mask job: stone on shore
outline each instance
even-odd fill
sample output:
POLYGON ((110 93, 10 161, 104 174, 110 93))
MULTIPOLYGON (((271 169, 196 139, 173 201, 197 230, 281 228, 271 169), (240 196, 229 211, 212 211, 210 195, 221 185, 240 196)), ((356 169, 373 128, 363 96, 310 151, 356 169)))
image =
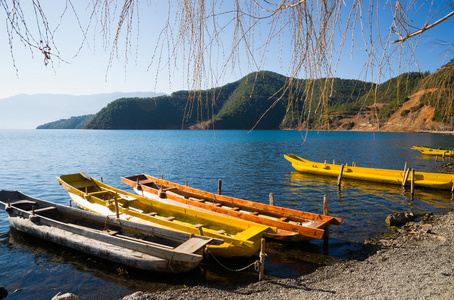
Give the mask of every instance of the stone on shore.
POLYGON ((398 226, 402 226, 409 222, 413 221, 417 218, 416 217, 413 213, 409 213, 408 212, 404 213, 389 214, 385 221, 385 222, 388 227, 395 226, 400 227, 398 226))
POLYGON ((63 294, 60 292, 56 294, 51 300, 79 300, 79 297, 71 293, 67 293, 63 294))

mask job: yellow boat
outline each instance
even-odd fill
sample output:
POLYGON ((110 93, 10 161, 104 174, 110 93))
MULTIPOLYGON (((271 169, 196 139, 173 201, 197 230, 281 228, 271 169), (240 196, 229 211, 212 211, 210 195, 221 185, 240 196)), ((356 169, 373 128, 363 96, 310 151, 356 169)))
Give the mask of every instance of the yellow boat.
MULTIPOLYGON (((344 165, 342 177, 345 178, 391 184, 398 184, 402 185, 404 178, 404 170, 396 170, 368 168, 344 165)), ((293 154, 285 155, 284 156, 287 160, 291 162, 293 167, 299 172, 330 176, 339 176, 342 165, 319 163, 306 160, 293 154)), ((452 189, 454 180, 454 174, 449 174, 422 172, 415 172, 414 184, 415 186, 448 190, 452 189)), ((406 175, 406 183, 410 181, 410 175, 406 175)))
POLYGON ((169 203, 194 209, 232 217, 253 222, 275 227, 277 228, 277 233, 267 233, 267 237, 283 241, 303 241, 315 238, 321 239, 325 233, 325 228, 331 224, 338 225, 342 222, 342 219, 288 208, 265 204, 208 192, 143 174, 126 177, 121 177, 122 181, 132 187, 136 193, 145 197, 155 199, 160 202, 169 203))
POLYGON ((84 173, 77 173, 68 175, 63 175, 57 178, 58 182, 67 190, 72 200, 80 207, 100 214, 116 216, 118 218, 180 231, 207 236, 224 240, 224 244, 207 246, 209 250, 213 255, 225 257, 249 257, 260 251, 261 239, 267 232, 276 232, 276 228, 241 220, 186 208, 181 206, 166 204, 121 190, 107 185, 102 182, 98 181, 84 173))
POLYGON ((450 157, 454 156, 454 149, 443 148, 439 148, 424 146, 413 146, 413 148, 419 151, 423 154, 427 155, 442 156, 442 157, 446 156, 450 157))

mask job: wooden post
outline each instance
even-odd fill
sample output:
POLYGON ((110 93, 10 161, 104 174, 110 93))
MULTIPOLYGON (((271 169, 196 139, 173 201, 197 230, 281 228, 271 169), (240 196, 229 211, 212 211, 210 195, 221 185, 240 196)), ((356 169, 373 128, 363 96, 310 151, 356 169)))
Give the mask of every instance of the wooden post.
POLYGON ((403 180, 402 183, 403 188, 406 184, 408 177, 409 173, 411 172, 411 168, 408 168, 404 174, 403 180))
POLYGON ((442 157, 444 160, 445 156, 445 152, 447 151, 444 151, 442 157))
POLYGON ((405 183, 405 176, 407 169, 407 162, 405 162, 403 173, 402 182, 402 186, 406 185, 405 184, 404 181, 405 183))
POLYGON ((274 206, 274 195, 275 194, 271 193, 269 195, 269 204, 273 206, 274 206))
POLYGON ((185 186, 188 186, 188 181, 185 181, 185 186))
POLYGON ((103 184, 103 177, 101 177, 101 181, 103 184))
POLYGON ((220 178, 218 181, 218 194, 221 195, 222 181, 220 178))
POLYGON ((266 256, 265 251, 265 240, 263 237, 261 240, 261 249, 259 257, 260 261, 259 282, 260 281, 262 280, 264 276, 264 272, 265 256, 266 256))
POLYGON ((438 162, 438 154, 435 158, 435 161, 438 162))
POLYGON ((337 184, 339 188, 341 184, 342 175, 344 167, 344 165, 341 165, 339 174, 337 184))
POLYGON ((69 207, 72 207, 72 200, 70 197, 69 202, 69 207))
POLYGON ((328 214, 327 196, 325 193, 323 200, 323 215, 327 216, 328 214))
POLYGON ((335 165, 335 160, 333 158, 333 165, 335 165))
POLYGON ((454 183, 453 181, 452 189, 451 190, 453 194, 454 192, 454 183))
POLYGON ((199 231, 199 235, 203 235, 203 227, 202 229, 203 225, 201 224, 197 225, 196 226, 199 231))
POLYGON ((115 205, 116 217, 119 218, 119 212, 118 201, 116 197, 114 199, 115 205))
POLYGON ((414 195, 414 185, 415 175, 415 171, 413 168, 411 171, 411 195, 414 195))

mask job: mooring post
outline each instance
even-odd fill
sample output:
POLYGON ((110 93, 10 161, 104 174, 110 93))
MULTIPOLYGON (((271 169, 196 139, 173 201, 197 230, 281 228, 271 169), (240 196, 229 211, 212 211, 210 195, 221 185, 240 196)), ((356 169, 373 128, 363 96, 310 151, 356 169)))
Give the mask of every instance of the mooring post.
POLYGON ((101 181, 103 184, 103 177, 101 177, 101 181))
POLYGON ((269 195, 269 204, 273 206, 274 206, 274 202, 275 198, 274 200, 274 195, 275 194, 271 193, 269 195))
POLYGON ((116 217, 119 218, 119 212, 118 201, 116 197, 114 199, 115 205, 116 217))
POLYGON ((442 157, 444 160, 445 156, 446 151, 444 151, 442 157))
POLYGON ((454 193, 454 181, 452 187, 451 192, 454 193))
POLYGON ((333 165, 335 165, 335 159, 333 159, 333 165))
POLYGON ((407 171, 407 162, 405 162, 403 173, 402 182, 402 186, 406 185, 405 184, 405 175, 407 171))
POLYGON ((185 186, 188 186, 188 181, 185 181, 185 186))
POLYGON ((340 188, 342 176, 343 171, 344 167, 344 165, 341 165, 340 168, 340 170, 337 183, 338 187, 340 188))
POLYGON ((259 257, 260 259, 260 266, 259 277, 259 281, 261 281, 263 279, 264 273, 265 255, 266 257, 265 250, 265 238, 261 238, 261 249, 259 257))
POLYGON ((415 171, 413 168, 411 171, 411 194, 413 197, 414 193, 414 185, 415 175, 415 171))
POLYGON ((221 179, 218 179, 218 194, 221 195, 222 181, 221 179))
POLYGON ((70 197, 69 202, 69 207, 72 207, 72 201, 70 197))
POLYGON ((323 215, 326 215, 327 217, 328 213, 327 197, 327 196, 325 193, 323 200, 323 215))
POLYGON ((410 171, 411 173, 411 168, 409 167, 404 174, 404 177, 402 183, 402 187, 405 187, 410 171))
POLYGON ((435 158, 435 161, 438 162, 438 154, 435 158))

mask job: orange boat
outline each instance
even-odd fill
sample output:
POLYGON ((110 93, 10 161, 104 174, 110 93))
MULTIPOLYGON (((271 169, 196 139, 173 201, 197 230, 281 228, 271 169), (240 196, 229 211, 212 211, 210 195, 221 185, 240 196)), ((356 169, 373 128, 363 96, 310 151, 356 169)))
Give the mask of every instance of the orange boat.
POLYGON ((227 196, 212 193, 200 190, 143 174, 121 178, 123 182, 130 186, 140 195, 167 203, 174 204, 191 208, 229 216, 270 226, 277 227, 277 233, 267 233, 266 236, 275 239, 285 241, 302 241, 314 238, 320 239, 324 236, 325 230, 330 224, 335 225, 339 225, 342 221, 342 219, 319 214, 306 212, 277 206, 260 203, 227 196))

